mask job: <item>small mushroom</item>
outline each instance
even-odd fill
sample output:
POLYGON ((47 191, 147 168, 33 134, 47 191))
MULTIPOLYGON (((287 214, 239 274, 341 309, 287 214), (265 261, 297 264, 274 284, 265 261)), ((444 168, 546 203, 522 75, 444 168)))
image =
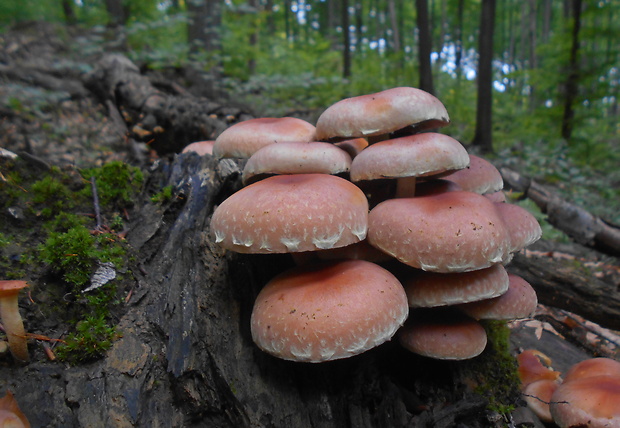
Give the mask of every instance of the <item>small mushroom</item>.
POLYGON ((0 317, 6 333, 11 353, 16 360, 22 363, 28 362, 29 358, 26 335, 21 315, 20 314, 18 304, 18 295, 20 290, 28 285, 26 281, 18 280, 0 280, 0 317))
POLYGON ((194 142, 189 144, 183 148, 182 153, 186 153, 191 152, 196 153, 200 156, 208 155, 212 155, 213 151, 214 141, 209 140, 205 141, 200 141, 194 142))
POLYGON ((16 400, 11 392, 7 391, 5 396, 0 399, 0 427, 7 428, 30 428, 30 423, 24 414, 20 409, 16 400))
POLYGON ((413 132, 421 130, 447 126, 450 122, 449 116, 445 107, 436 97, 420 89, 408 87, 397 87, 375 93, 358 96, 341 100, 326 109, 317 120, 316 131, 318 140, 347 139, 359 137, 372 137, 377 138, 406 128, 413 132))
POLYGON ((502 190, 504 185, 502 176, 498 169, 486 159, 470 154, 469 157, 470 158, 469 167, 455 171, 443 178, 455 182, 464 190, 482 194, 490 194, 502 190))
POLYGON ((576 379, 601 375, 613 375, 620 376, 620 362, 610 358, 599 357, 597 358, 593 358, 587 359, 573 365, 567 372, 564 377, 564 382, 568 382, 576 379))
POLYGON ((270 144, 288 142, 309 142, 315 140, 315 126, 301 119, 289 117, 281 118, 256 118, 237 123, 226 129, 216 138, 213 149, 213 155, 217 158, 249 158, 259 149, 270 144))

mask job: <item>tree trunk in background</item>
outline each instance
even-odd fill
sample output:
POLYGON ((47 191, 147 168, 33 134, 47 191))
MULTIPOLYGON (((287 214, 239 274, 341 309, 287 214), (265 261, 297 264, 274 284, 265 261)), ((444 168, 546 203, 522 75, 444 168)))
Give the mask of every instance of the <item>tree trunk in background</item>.
POLYGON ((398 23, 396 6, 394 0, 388 0, 387 3, 391 29, 392 31, 392 45, 393 51, 397 53, 401 51, 402 47, 399 28, 398 23))
POLYGON ((568 75, 564 87, 564 107, 561 131, 561 135, 565 140, 570 140, 573 131, 574 123, 574 105, 577 99, 579 72, 579 63, 578 59, 579 49, 579 35, 581 24, 581 16, 582 0, 571 0, 571 18, 572 23, 571 34, 571 45, 568 68, 568 75))
POLYGON ((457 84, 462 72, 461 64, 463 52, 463 32, 464 10, 464 0, 458 0, 457 9, 457 23, 455 31, 455 69, 457 76, 457 84))
POLYGON ((71 25, 75 24, 77 20, 73 6, 72 7, 73 2, 69 0, 62 0, 62 7, 65 20, 67 24, 71 25))
POLYGON ((477 100, 476 129, 472 144, 485 153, 493 152, 492 134, 492 91, 493 77, 492 68, 495 9, 496 4, 495 0, 482 0, 481 8, 481 12, 479 44, 479 60, 477 76, 478 92, 477 100))
POLYGON ((112 27, 120 26, 125 24, 128 17, 124 8, 122 0, 106 0, 105 2, 106 10, 109 16, 109 21, 108 25, 112 27))
POLYGON ((188 41, 191 53, 212 52, 220 49, 221 45, 220 27, 222 16, 222 3, 218 0, 187 0, 187 11, 189 19, 188 30, 188 41))
POLYGON ((416 0, 416 18, 419 34, 419 45, 418 49, 419 57, 420 82, 419 85, 420 89, 424 90, 432 94, 434 93, 431 60, 431 41, 428 8, 428 4, 427 0, 416 0))
POLYGON ((349 4, 348 0, 343 0, 341 3, 341 19, 343 38, 343 78, 348 79, 351 75, 351 44, 349 26, 349 12, 348 10, 349 4))

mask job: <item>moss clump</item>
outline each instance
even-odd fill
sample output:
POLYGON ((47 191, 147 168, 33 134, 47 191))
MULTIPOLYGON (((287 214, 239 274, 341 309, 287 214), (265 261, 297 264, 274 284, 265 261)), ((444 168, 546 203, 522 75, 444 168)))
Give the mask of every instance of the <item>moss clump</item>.
MULTIPOLYGON (((85 169, 81 171, 83 178, 88 181, 94 176, 99 199, 102 206, 110 206, 116 209, 122 209, 133 205, 133 201, 134 197, 140 190, 144 181, 144 177, 141 171, 137 168, 128 165, 119 161, 114 161, 97 168, 85 169)), ((92 190, 91 186, 86 186, 84 190, 87 196, 92 197, 92 190)))
POLYGON ((115 327, 110 325, 105 316, 88 316, 81 321, 77 323, 75 331, 69 334, 64 341, 65 343, 59 346, 56 351, 56 355, 61 360, 73 364, 86 363, 97 359, 104 355, 106 351, 110 349, 115 339, 120 336, 115 327))

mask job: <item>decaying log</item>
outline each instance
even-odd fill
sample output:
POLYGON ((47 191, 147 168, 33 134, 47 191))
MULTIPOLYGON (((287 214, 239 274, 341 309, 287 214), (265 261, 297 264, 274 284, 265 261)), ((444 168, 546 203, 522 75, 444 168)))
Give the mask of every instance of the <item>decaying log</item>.
POLYGON ((119 54, 111 54, 103 57, 92 72, 85 77, 85 85, 92 91, 97 94, 103 103, 110 101, 122 114, 123 119, 127 122, 131 137, 147 143, 160 154, 178 152, 190 142, 205 140, 213 140, 228 126, 232 123, 252 117, 240 108, 225 106, 210 100, 189 95, 170 95, 158 89, 142 74, 137 66, 127 58, 119 54))
POLYGON ((531 199, 540 208, 542 212, 547 214, 549 223, 570 236, 579 243, 612 255, 620 255, 620 228, 609 223, 599 217, 593 215, 586 210, 563 199, 544 186, 529 178, 523 176, 515 171, 508 168, 501 168, 500 171, 504 180, 506 187, 522 193, 524 197, 531 199))
POLYGON ((516 255, 506 269, 526 279, 535 288, 540 302, 546 305, 561 308, 580 315, 605 327, 616 330, 620 330, 620 295, 617 289, 617 284, 612 284, 597 278, 590 269, 577 259, 554 258, 552 253, 537 253, 524 251, 516 255))

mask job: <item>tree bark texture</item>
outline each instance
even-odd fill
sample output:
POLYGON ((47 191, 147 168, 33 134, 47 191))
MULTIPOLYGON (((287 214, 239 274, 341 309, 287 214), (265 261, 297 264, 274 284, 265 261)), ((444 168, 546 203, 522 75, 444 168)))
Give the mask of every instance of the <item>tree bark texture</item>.
POLYGON ((492 96, 493 74, 492 70, 493 48, 495 13, 495 0, 483 0, 481 4, 481 10, 479 42, 479 61, 477 73, 477 83, 478 87, 477 94, 476 126, 475 133, 472 144, 478 147, 483 153, 493 152, 492 131, 492 96))
POLYGON ((427 0, 416 0, 416 16, 419 34, 419 43, 418 52, 420 75, 420 89, 424 90, 434 95, 434 90, 432 74, 431 59, 431 34, 429 21, 428 4, 427 0))
POLYGON ((223 106, 206 98, 170 95, 154 87, 147 77, 143 76, 137 66, 124 56, 112 54, 103 57, 94 71, 86 77, 86 86, 97 95, 102 101, 119 110, 128 126, 132 137, 149 144, 151 148, 162 154, 177 152, 191 142, 205 140, 212 140, 231 123, 244 120, 252 116, 238 108, 223 106))

